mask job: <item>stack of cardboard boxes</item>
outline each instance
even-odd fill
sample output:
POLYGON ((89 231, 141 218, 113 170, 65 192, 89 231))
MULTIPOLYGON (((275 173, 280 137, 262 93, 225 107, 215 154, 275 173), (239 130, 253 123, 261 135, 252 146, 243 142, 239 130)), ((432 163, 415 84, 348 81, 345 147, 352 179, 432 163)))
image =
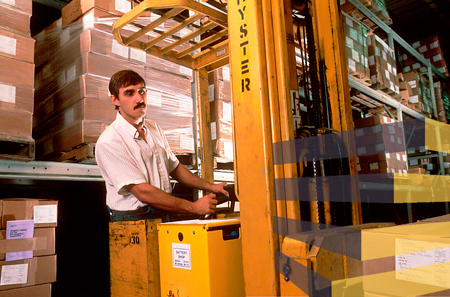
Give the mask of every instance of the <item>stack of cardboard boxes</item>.
POLYGON ((51 283, 56 282, 55 228, 57 224, 57 201, 53 200, 9 198, 11 199, 0 199, 0 295, 7 297, 51 297, 51 283))
POLYGON ((228 162, 233 161, 232 124, 232 106, 231 99, 230 76, 229 67, 225 66, 209 74, 209 92, 211 115, 211 136, 213 149, 213 153, 217 160, 221 162, 228 162))
POLYGON ((408 90, 409 92, 409 103, 415 105, 417 109, 423 113, 428 115, 432 114, 433 108, 433 104, 431 98, 431 91, 429 81, 426 77, 415 71, 410 72, 406 73, 404 72, 402 76, 409 86, 408 90))
MULTIPOLYGON (((426 59, 430 61, 432 65, 436 67, 441 73, 447 76, 449 75, 448 69, 445 61, 438 36, 436 34, 429 37, 413 43, 412 46, 426 59)), ((402 73, 407 73, 415 70, 421 73, 428 73, 428 68, 426 67, 413 56, 408 53, 399 56, 399 62, 401 62, 402 68, 402 73)))
MULTIPOLYGON (((365 6, 381 20, 388 25, 392 25, 392 20, 389 16, 385 2, 385 0, 358 0, 365 6)), ((362 13, 352 4, 347 0, 340 0, 340 7, 342 11, 350 15, 354 18, 363 23, 367 26, 372 29, 376 29, 377 27, 367 16, 362 13)))
MULTIPOLYGON (((72 1, 62 11, 62 18, 37 36, 36 94, 34 128, 37 154, 40 159, 44 159, 87 143, 95 143, 101 133, 116 118, 116 112, 109 98, 108 84, 111 76, 119 70, 132 69, 145 79, 148 90, 147 100, 148 106, 147 118, 155 120, 165 131, 169 143, 175 153, 194 153, 192 125, 193 111, 191 92, 192 70, 145 54, 145 52, 123 46, 116 41, 111 33, 111 23, 131 8, 132 2, 118 0, 114 2, 99 0, 72 1)), ((147 41, 158 34, 152 33, 141 37, 140 41, 147 41)), ((174 25, 173 21, 161 24, 161 30, 174 25)), ((152 16, 146 21, 150 21, 158 16, 152 16)))
POLYGON ((402 123, 398 123, 396 120, 378 115, 367 118, 354 121, 355 131, 355 141, 358 158, 358 170, 360 174, 383 173, 407 173, 408 167, 407 158, 402 127, 402 123))
POLYGON ((348 61, 348 68, 349 74, 353 75, 359 79, 364 80, 370 82, 370 72, 368 60, 367 33, 367 28, 361 23, 343 12, 343 17, 344 19, 343 24, 345 40, 347 61, 348 61))
POLYGON ((32 0, 17 0, 15 1, 1 1, 0 6, 1 11, 0 22, 0 135, 0 140, 22 140, 32 141, 32 125, 34 94, 34 45, 35 41, 30 36, 30 20, 32 12, 32 0))
POLYGON ((392 49, 380 38, 374 34, 368 37, 368 41, 369 63, 372 86, 375 89, 383 90, 394 98, 400 100, 400 95, 399 82, 397 74, 396 61, 393 49, 392 49))
MULTIPOLYGON (((415 150, 407 150, 409 161, 409 172, 417 174, 437 174, 437 169, 438 167, 436 163, 438 161, 437 158, 432 158, 428 155, 433 155, 433 152, 429 151, 424 147, 420 147, 419 149, 415 150)), ((444 163, 449 163, 445 161, 446 157, 444 157, 444 163)))

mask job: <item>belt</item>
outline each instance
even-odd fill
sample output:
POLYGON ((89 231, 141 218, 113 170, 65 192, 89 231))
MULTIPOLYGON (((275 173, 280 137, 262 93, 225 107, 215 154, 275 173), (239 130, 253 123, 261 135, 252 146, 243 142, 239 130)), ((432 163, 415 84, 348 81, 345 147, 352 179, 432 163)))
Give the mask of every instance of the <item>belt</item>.
POLYGON ((165 212, 154 209, 147 205, 134 210, 125 211, 121 211, 113 210, 108 207, 111 222, 112 221, 133 221, 149 219, 153 219, 160 218, 165 221, 167 215, 165 212))

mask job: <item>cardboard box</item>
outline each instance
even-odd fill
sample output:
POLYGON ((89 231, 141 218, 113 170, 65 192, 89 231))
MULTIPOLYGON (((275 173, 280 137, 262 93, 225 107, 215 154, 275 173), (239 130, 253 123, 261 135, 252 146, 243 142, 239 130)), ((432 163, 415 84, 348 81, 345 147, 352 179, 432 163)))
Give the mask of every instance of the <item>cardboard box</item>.
POLYGON ((171 94, 180 95, 191 97, 191 80, 185 77, 168 73, 154 69, 149 67, 145 67, 145 77, 146 86, 156 90, 171 94))
POLYGON ((10 83, 0 82, 0 110, 9 110, 12 112, 18 111, 19 112, 24 111, 29 113, 33 113, 34 101, 34 87, 15 85, 10 83))
POLYGON ((13 85, 18 86, 27 86, 33 88, 34 86, 34 76, 35 68, 34 64, 29 63, 17 60, 2 56, 0 56, 0 81, 13 85))
POLYGON ((136 72, 144 78, 145 76, 144 67, 140 65, 135 64, 114 58, 89 52, 85 54, 72 63, 62 63, 56 64, 52 63, 46 64, 36 71, 36 91, 35 93, 36 101, 42 100, 48 97, 55 92, 75 80, 83 74, 89 74, 104 77, 108 79, 115 73, 124 69, 130 69, 136 72))
POLYGON ((104 0, 74 0, 68 4, 61 10, 62 16, 62 21, 63 25, 69 24, 80 17, 88 12, 95 7, 100 8, 117 16, 120 16, 127 12, 131 10, 132 6, 132 1, 122 0, 116 0, 112 1, 104 0))
POLYGON ((23 36, 7 31, 0 29, 0 44, 2 45, 0 48, 0 55, 11 58, 19 60, 26 62, 33 63, 34 61, 34 48, 35 40, 32 38, 23 36))
POLYGON ((45 284, 41 285, 27 287, 19 288, 3 291, 2 290, 1 296, 4 297, 51 297, 51 284, 45 284))
POLYGON ((370 70, 370 74, 373 88, 384 90, 395 98, 399 98, 399 83, 397 75, 396 61, 394 52, 382 39, 375 35, 370 35, 368 39, 369 64, 370 70))
POLYGON ((55 228, 35 228, 33 238, 13 239, 6 239, 6 230, 0 230, 0 260, 5 260, 5 253, 10 252, 16 252, 32 250, 34 257, 42 256, 51 255, 55 254, 55 228))
POLYGON ((10 282, 21 282, 16 284, 0 285, 0 291, 24 287, 56 282, 56 255, 51 255, 49 256, 35 257, 31 259, 20 260, 8 262, 4 261, 0 261, 0 275, 3 277, 11 275, 10 269, 14 267, 18 270, 23 272, 27 277, 25 278, 11 277, 10 282))
POLYGON ((57 227, 57 209, 58 201, 54 200, 23 198, 5 198, 0 200, 0 220, 1 218, 0 227, 2 229, 6 229, 6 222, 10 220, 26 220, 35 219, 35 228, 52 227, 57 227))
POLYGON ((32 138, 32 121, 33 115, 31 112, 20 110, 13 110, 13 111, 8 108, 3 108, 3 104, 0 104, 0 136, 13 137, 31 140, 32 138))
POLYGON ((2 6, 2 12, 0 15, 0 28, 13 33, 22 35, 23 36, 30 37, 30 22, 31 14, 24 13, 16 8, 10 8, 2 6))

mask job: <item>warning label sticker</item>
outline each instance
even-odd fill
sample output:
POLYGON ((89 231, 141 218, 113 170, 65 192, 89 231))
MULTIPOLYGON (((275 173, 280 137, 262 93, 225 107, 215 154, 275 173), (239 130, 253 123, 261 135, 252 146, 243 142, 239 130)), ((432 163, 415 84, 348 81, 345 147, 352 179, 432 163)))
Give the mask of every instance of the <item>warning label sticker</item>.
POLYGON ((172 243, 173 267, 185 269, 191 269, 191 251, 190 244, 186 244, 172 243))

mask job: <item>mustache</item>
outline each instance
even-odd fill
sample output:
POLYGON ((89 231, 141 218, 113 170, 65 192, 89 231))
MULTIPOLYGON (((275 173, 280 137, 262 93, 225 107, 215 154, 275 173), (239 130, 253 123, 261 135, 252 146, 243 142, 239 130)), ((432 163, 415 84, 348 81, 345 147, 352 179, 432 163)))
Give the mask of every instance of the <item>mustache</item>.
POLYGON ((135 109, 142 108, 146 107, 146 106, 145 102, 141 102, 137 104, 134 108, 135 109))

